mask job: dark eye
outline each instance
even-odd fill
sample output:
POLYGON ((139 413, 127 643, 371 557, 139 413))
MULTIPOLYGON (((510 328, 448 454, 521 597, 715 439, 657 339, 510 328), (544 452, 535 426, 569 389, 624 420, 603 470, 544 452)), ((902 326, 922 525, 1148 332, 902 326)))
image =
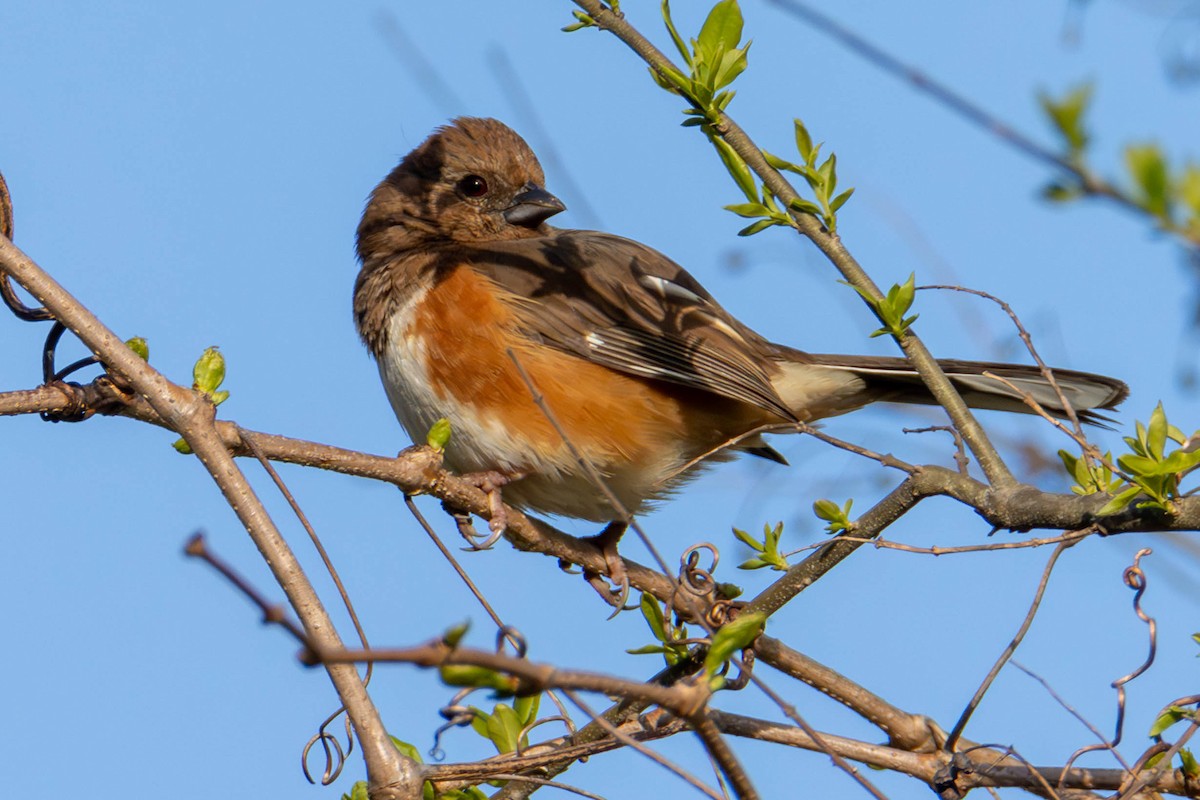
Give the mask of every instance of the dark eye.
POLYGON ((458 181, 458 190, 465 196, 471 198, 478 198, 483 196, 488 193, 489 188, 487 182, 481 177, 477 175, 469 175, 458 181))

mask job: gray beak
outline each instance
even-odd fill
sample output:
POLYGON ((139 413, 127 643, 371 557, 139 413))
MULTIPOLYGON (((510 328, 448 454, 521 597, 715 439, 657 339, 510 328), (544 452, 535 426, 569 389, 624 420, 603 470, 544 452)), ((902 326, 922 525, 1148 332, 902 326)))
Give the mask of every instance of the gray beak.
POLYGON ((551 216, 565 210, 566 206, 556 197, 539 186, 528 184, 514 199, 514 203, 502 212, 505 219, 512 224, 535 229, 551 216))

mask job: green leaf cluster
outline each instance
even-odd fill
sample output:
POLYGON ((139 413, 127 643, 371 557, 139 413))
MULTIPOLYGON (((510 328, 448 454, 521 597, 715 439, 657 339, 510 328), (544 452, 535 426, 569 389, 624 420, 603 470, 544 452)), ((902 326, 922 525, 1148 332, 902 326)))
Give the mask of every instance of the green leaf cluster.
POLYGON ((673 666, 683 661, 688 656, 688 645, 682 642, 690 637, 686 626, 673 623, 668 617, 658 600, 651 594, 642 592, 639 606, 644 619, 658 643, 627 650, 627 653, 635 655, 661 653, 668 666, 673 666))
POLYGON ((651 74, 660 86, 687 99, 693 107, 684 112, 691 117, 684 125, 710 126, 719 121, 719 116, 734 97, 735 92, 726 88, 745 70, 750 42, 740 47, 743 28, 743 18, 737 0, 720 0, 711 10, 695 39, 685 42, 674 25, 668 0, 662 0, 662 15, 668 31, 688 70, 687 74, 673 68, 651 69, 651 74))
POLYGON ((870 334, 871 338, 888 334, 900 340, 920 315, 905 316, 912 306, 915 295, 915 273, 910 273, 909 279, 903 284, 894 284, 882 298, 876 298, 866 290, 843 281, 841 282, 851 286, 873 309, 884 325, 870 334))
POLYGON ((837 193, 836 154, 831 153, 821 162, 820 157, 821 143, 814 144, 811 136, 801 119, 794 119, 794 131, 797 150, 801 158, 799 163, 791 162, 770 153, 764 152, 764 157, 773 168, 794 173, 802 177, 813 192, 816 203, 797 198, 791 201, 790 208, 818 217, 830 232, 836 231, 837 225, 836 213, 854 193, 853 187, 837 193))
MULTIPOLYGON (((1120 199, 1139 209, 1158 222, 1161 227, 1181 234, 1193 240, 1200 240, 1200 164, 1190 161, 1175 169, 1157 143, 1133 143, 1125 148, 1124 163, 1128 188, 1117 192, 1120 199)), ((1064 159, 1087 176, 1086 158, 1090 137, 1083 121, 1092 97, 1092 87, 1086 84, 1069 90, 1062 98, 1056 99, 1043 92, 1039 96, 1040 105, 1064 145, 1064 159)), ((1109 193, 1094 187, 1080 175, 1063 175, 1043 189, 1044 198, 1059 202, 1072 200, 1095 193, 1109 193)))
POLYGON ((849 498, 843 506, 839 506, 833 501, 826 499, 820 499, 813 503, 813 510, 815 515, 828 523, 824 528, 828 533, 833 534, 851 530, 854 524, 849 516, 853 501, 849 498))
POLYGON ((1082 164, 1085 152, 1090 140, 1090 135, 1084 126, 1083 119, 1091 100, 1093 91, 1090 82, 1070 89, 1061 99, 1056 99, 1045 92, 1039 92, 1038 99, 1044 113, 1066 145, 1067 159, 1073 163, 1082 164))
POLYGON ((774 526, 764 523, 764 536, 761 542, 757 540, 745 531, 734 528, 733 532, 736 538, 756 552, 756 556, 739 564, 738 569, 753 570, 768 567, 778 571, 786 571, 789 567, 786 557, 779 550, 779 542, 784 528, 783 523, 779 522, 774 526))
MULTIPOLYGON (((1076 482, 1071 487, 1072 492, 1079 495, 1088 495, 1098 493, 1116 493, 1126 482, 1103 463, 1079 457, 1060 449, 1058 453, 1066 471, 1076 482)), ((1104 455, 1104 462, 1112 464, 1112 455, 1107 451, 1104 455)))
MULTIPOLYGON (((1166 708, 1156 719, 1149 730, 1149 736, 1157 741, 1162 741, 1162 734, 1179 722, 1183 721, 1194 722, 1198 718, 1196 709, 1173 705, 1166 708)), ((1181 770, 1187 778, 1194 780, 1200 777, 1200 762, 1188 748, 1180 748, 1179 753, 1181 770)), ((1153 768, 1166 753, 1160 753, 1147 761, 1146 768, 1153 768)))
MULTIPOLYGON (((767 187, 761 187, 744 161, 722 137, 719 129, 723 113, 736 93, 728 88, 747 67, 750 42, 742 44, 743 18, 737 0, 721 0, 713 6, 696 38, 685 41, 674 24, 668 0, 662 0, 662 15, 666 27, 687 71, 672 66, 652 68, 651 75, 661 87, 688 100, 691 106, 683 111, 688 118, 682 125, 700 127, 716 148, 726 168, 744 194, 747 202, 726 206, 729 211, 754 221, 738 232, 742 236, 749 236, 776 225, 795 227, 795 222, 767 187)), ((802 176, 814 192, 815 202, 797 198, 790 203, 793 210, 818 216, 828 231, 836 231, 836 211, 851 197, 852 189, 837 193, 836 158, 832 155, 819 161, 820 144, 815 146, 802 122, 795 120, 797 147, 802 159, 797 164, 764 152, 763 157, 776 169, 790 171, 802 176)))
POLYGON ((1194 239, 1200 238, 1200 164, 1190 161, 1176 169, 1172 167, 1166 155, 1157 143, 1129 144, 1125 150, 1125 164, 1132 187, 1132 200, 1140 208, 1155 219, 1164 228, 1179 231, 1194 239))
POLYGON ((472 729, 482 737, 492 742, 500 754, 509 753, 528 746, 528 736, 522 732, 537 718, 541 695, 532 695, 524 697, 516 698, 511 706, 505 703, 497 703, 490 714, 474 706, 470 709, 474 715, 471 724, 472 729))
POLYGON ((1176 427, 1169 423, 1160 402, 1152 414, 1148 425, 1136 422, 1136 437, 1123 437, 1131 452, 1118 458, 1118 467, 1129 477, 1124 486, 1098 513, 1103 515, 1119 512, 1140 496, 1147 498, 1137 503, 1138 509, 1157 509, 1169 514, 1175 513, 1174 500, 1180 497, 1180 483, 1184 475, 1200 464, 1200 434, 1188 438, 1176 427), (1168 449, 1167 442, 1173 442, 1180 446, 1168 449))
POLYGON ((717 673, 738 653, 750 645, 764 631, 767 615, 759 612, 741 614, 717 630, 713 637, 705 658, 704 671, 711 689, 718 690, 725 680, 717 673))

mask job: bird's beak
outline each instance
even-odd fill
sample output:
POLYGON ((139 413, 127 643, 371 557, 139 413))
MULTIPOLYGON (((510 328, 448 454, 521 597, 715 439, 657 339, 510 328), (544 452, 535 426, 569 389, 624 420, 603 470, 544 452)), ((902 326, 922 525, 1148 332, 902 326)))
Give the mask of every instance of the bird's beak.
POLYGON ((565 210, 566 206, 556 197, 539 186, 528 184, 515 198, 513 204, 502 212, 505 219, 512 224, 535 229, 551 216, 565 210))

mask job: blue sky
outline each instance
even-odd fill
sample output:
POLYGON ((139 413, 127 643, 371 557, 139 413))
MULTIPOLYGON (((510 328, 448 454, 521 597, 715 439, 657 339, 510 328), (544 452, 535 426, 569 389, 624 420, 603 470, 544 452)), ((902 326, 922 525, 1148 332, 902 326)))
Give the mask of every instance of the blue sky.
MULTIPOLYGON (((208 3, 204 5, 9 0, 0 10, 0 72, 6 79, 0 162, 15 199, 17 243, 122 335, 148 338, 152 364, 183 384, 202 349, 218 344, 227 357, 230 398, 219 413, 248 427, 387 455, 407 445, 350 322, 354 229, 368 190, 430 131, 454 115, 499 116, 525 135, 547 163, 548 185, 569 205, 560 226, 597 227, 644 241, 684 264, 733 312, 771 338, 815 352, 892 352, 866 311, 810 246, 779 229, 739 240, 741 221, 721 208, 741 199, 701 135, 679 127, 680 107, 616 39, 590 31, 564 35, 569 3, 208 3), (422 51, 438 80, 420 80, 396 51, 392 23, 422 51), (533 118, 514 94, 514 79, 537 111, 533 118)), ((297 767, 301 746, 336 702, 324 674, 297 665, 294 642, 257 624, 255 612, 209 571, 181 556, 182 543, 195 530, 267 592, 278 595, 252 546, 198 464, 172 451, 170 434, 120 419, 50 426, 33 417, 3 420, 6 554, 0 561, 0 601, 10 611, 8 656, 0 664, 11 795, 28 796, 62 782, 63 757, 98 799, 168 788, 177 800, 218 796, 337 796, 363 773, 356 756, 334 789, 307 788, 297 767)), ((1100 204, 1049 208, 1036 195, 1050 175, 1032 162, 767 4, 746 0, 751 66, 729 111, 768 150, 788 152, 796 115, 838 155, 841 182, 858 190, 841 215, 841 236, 878 282, 954 282, 996 293, 1014 305, 1051 363, 1121 376, 1134 388, 1119 422, 1145 419, 1159 399, 1183 429, 1200 426, 1196 400, 1175 380, 1181 363, 1195 365, 1194 340, 1182 340, 1191 299, 1175 247, 1140 221, 1100 204)), ((1126 3, 1088 4, 1074 45, 1065 40, 1068 4, 1024 1, 1002 4, 852 2, 833 10, 845 24, 1049 144, 1034 95, 1093 79, 1096 163, 1111 171, 1125 142, 1155 139, 1177 158, 1193 146, 1198 96, 1166 81, 1159 42, 1174 22, 1126 3)), ((1024 615, 1047 550, 939 558, 864 549, 773 619, 770 631, 911 711, 929 714, 948 728, 1024 615)), ((1130 688, 1129 748, 1136 756, 1155 708, 1195 689, 1195 559, 1162 539, 1089 540, 1065 554, 1019 660, 1044 676, 1102 730, 1111 729, 1115 699, 1107 684, 1142 662, 1146 641, 1119 576, 1139 546, 1152 545, 1146 608, 1160 619, 1158 665, 1130 688)), ((480 644, 491 639, 483 616, 387 487, 285 466, 282 471, 340 567, 375 644, 420 642, 469 616, 480 644)), ((713 471, 643 523, 668 554, 708 539, 724 551, 723 576, 756 591, 770 576, 731 570, 745 555, 729 531, 783 519, 793 548, 818 539, 811 501, 853 497, 863 510, 897 478, 809 439, 775 440, 794 467, 739 463, 713 471)), ((611 622, 580 579, 504 546, 462 559, 506 620, 527 634, 533 658, 645 677, 658 665, 622 652, 649 639, 635 614, 611 622)), ((1060 763, 1089 737, 1024 674, 1005 671, 967 732, 975 740, 1013 742, 1035 763, 1060 763)), ((1010 327, 995 308, 962 296, 921 294, 919 332, 938 356, 1023 359, 1010 327)), ((447 692, 429 674, 381 667, 372 688, 392 731, 426 751, 447 692)), ((816 796, 855 797, 860 791, 822 757, 790 752, 780 770, 777 749, 736 741, 765 795, 781 796, 799 780, 816 796)), ((945 440, 901 435, 898 429, 939 421, 930 412, 875 409, 830 422, 829 432, 916 460, 947 460, 945 440)), ((887 535, 916 545, 980 543, 988 529, 967 510, 931 501, 887 535)), ((597 757, 566 777, 608 797, 637 797, 639 784, 677 785, 636 754, 597 757)), ((4 390, 35 386, 43 330, 6 319, 0 361, 4 390)), ((817 728, 879 738, 811 690, 772 680, 817 728)), ((300 531, 258 470, 245 466, 331 604, 333 595, 300 531)), ((983 418, 1001 442, 1035 441, 1048 455, 1066 443, 1033 419, 983 418)), ((626 0, 628 18, 666 48, 656 3, 626 0)), ((467 730, 443 739, 450 761, 483 755, 488 746, 467 730)), ((871 773, 893 798, 928 796, 920 784, 871 773)), ((776 715, 749 691, 725 701, 731 709, 776 715)), ((704 775, 691 740, 662 748, 704 775)), ((702 6, 678 2, 680 29, 696 31, 702 6)), ((454 529, 425 503, 447 538, 454 529)), ((627 556, 648 559, 630 540, 627 556)))

